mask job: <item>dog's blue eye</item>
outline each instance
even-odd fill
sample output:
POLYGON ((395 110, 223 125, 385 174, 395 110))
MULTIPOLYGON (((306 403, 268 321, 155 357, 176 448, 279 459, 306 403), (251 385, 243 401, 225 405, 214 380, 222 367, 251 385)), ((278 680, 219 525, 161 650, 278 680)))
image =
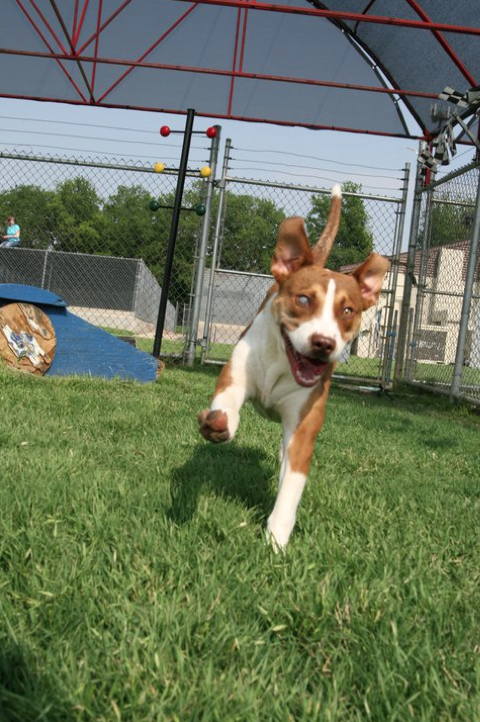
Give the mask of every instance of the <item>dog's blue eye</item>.
POLYGON ((308 296, 304 295, 300 295, 295 298, 298 304, 298 305, 306 307, 310 305, 310 299, 308 296))

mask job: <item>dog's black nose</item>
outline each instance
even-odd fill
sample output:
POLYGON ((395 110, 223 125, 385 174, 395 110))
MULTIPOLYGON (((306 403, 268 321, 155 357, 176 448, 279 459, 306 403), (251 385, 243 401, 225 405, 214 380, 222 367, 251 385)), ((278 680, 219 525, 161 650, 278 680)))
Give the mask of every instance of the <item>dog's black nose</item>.
POLYGON ((314 334, 311 338, 311 346, 313 351, 321 355, 328 356, 334 351, 336 344, 335 340, 333 338, 324 336, 320 334, 314 334))

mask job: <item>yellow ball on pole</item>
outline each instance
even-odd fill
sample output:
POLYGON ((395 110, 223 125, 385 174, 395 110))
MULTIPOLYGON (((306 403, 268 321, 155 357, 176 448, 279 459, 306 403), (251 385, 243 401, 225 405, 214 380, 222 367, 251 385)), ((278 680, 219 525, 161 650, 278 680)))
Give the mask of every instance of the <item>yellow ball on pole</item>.
POLYGON ((163 173, 165 169, 165 165, 161 162, 156 162, 153 167, 154 171, 157 173, 163 173))
POLYGON ((212 170, 209 166, 205 166, 200 169, 200 173, 201 177, 206 178, 210 177, 212 172, 212 170))

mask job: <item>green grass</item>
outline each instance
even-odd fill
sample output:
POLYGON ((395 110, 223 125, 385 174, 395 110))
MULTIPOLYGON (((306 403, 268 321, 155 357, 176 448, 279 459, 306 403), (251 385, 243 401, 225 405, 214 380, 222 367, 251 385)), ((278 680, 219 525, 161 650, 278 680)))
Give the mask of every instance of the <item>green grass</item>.
MULTIPOLYGON (((378 358, 366 358, 352 355, 347 363, 338 364, 335 373, 337 377, 345 376, 360 379, 378 380, 382 377, 383 361, 378 358)), ((437 364, 417 362, 411 376, 413 380, 432 385, 451 385, 453 370, 453 364, 437 364)), ((218 362, 226 362, 231 356, 234 345, 217 343, 211 345, 206 358, 218 362)), ((464 366, 462 374, 462 386, 477 387, 473 395, 477 397, 480 392, 480 369, 464 366)), ((162 354, 167 356, 171 355, 182 358, 185 346, 185 338, 176 340, 162 339, 162 354)), ((136 347, 149 353, 153 351, 153 339, 136 337, 136 347)), ((105 328, 115 335, 134 336, 132 332, 105 328)), ((395 364, 392 360, 389 382, 393 380, 395 364)), ((197 359, 201 351, 197 348, 197 359)))
POLYGON ((277 558, 264 543, 264 525, 275 498, 280 430, 245 407, 237 440, 226 446, 210 446, 198 437, 195 414, 207 405, 218 370, 167 369, 155 385, 80 379, 38 379, 0 369, 1 422, 0 545, 0 721, 5 722, 151 722, 362 721, 471 722, 480 718, 479 428, 480 418, 475 410, 449 405, 446 400, 412 392, 378 396, 334 388, 288 553, 277 558))
MULTIPOLYGON (((450 385, 452 380, 454 369, 454 364, 433 364, 417 363, 413 374, 413 378, 420 381, 431 384, 435 384, 442 383, 450 385)), ((462 370, 462 385, 471 386, 469 385, 480 387, 480 369, 464 366, 462 370)))

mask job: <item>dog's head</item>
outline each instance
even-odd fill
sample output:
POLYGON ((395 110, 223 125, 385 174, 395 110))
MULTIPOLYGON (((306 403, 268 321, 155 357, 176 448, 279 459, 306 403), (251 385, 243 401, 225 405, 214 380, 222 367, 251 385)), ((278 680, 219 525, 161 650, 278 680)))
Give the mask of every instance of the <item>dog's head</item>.
POLYGON ((327 270, 324 266, 337 232, 340 220, 341 196, 340 187, 336 186, 332 193, 332 201, 328 221, 324 232, 314 248, 310 246, 303 218, 298 217, 288 218, 280 225, 277 246, 272 260, 271 271, 278 285, 278 291, 273 301, 272 310, 281 330, 292 373, 297 383, 303 386, 313 386, 324 373, 328 365, 336 362, 348 342, 352 340, 359 331, 362 311, 374 305, 379 297, 384 276, 389 267, 389 261, 377 254, 372 252, 365 262, 348 275, 327 270))

